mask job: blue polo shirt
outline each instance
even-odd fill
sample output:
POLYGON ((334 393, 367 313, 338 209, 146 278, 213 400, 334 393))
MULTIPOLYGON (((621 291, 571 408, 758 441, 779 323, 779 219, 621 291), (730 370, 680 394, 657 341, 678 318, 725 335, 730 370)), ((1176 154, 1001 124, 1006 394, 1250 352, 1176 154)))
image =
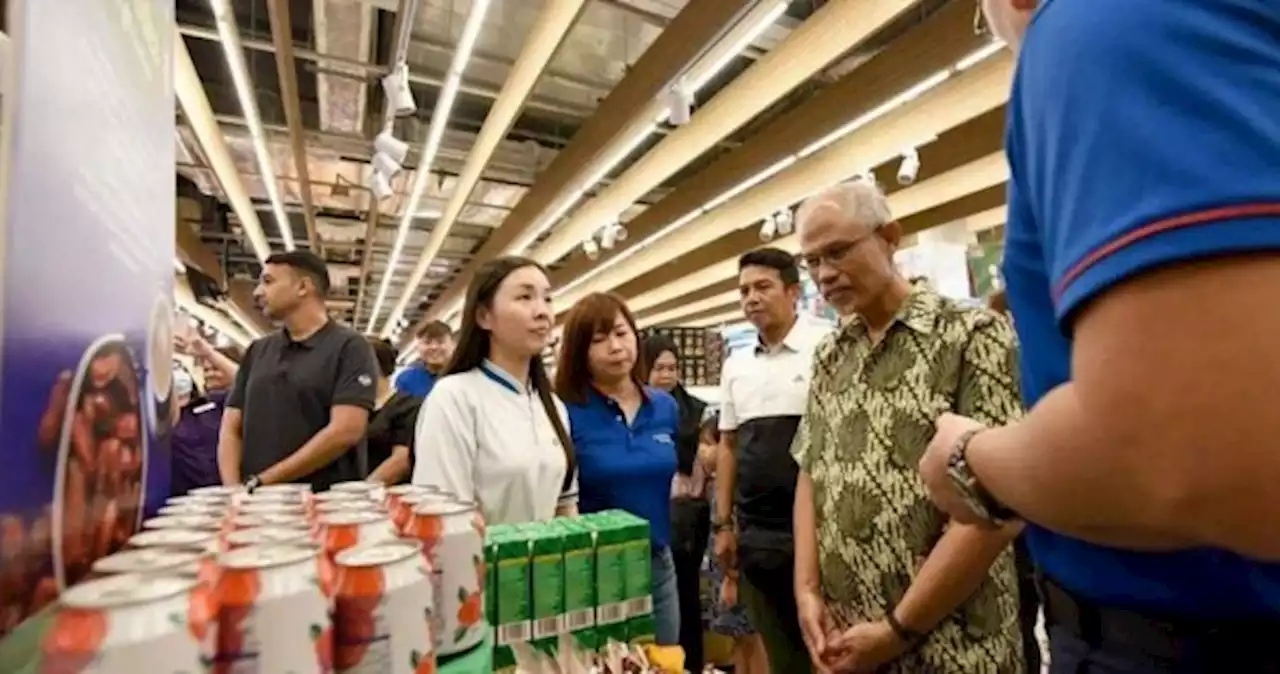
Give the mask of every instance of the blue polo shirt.
POLYGON ((565 401, 571 423, 571 433, 577 455, 579 475, 579 510, 584 513, 616 508, 624 510, 649 521, 652 544, 655 550, 670 547, 670 500, 671 486, 677 465, 675 442, 679 417, 679 406, 670 394, 652 387, 645 387, 642 403, 631 424, 627 424, 621 406, 592 388, 583 405, 565 401))
MULTIPOLYGON (((1171 263, 1247 251, 1280 250, 1280 4, 1274 0, 1046 0, 1032 23, 1020 56, 1009 108, 1007 148, 1012 173, 1004 269, 1008 298, 1022 345, 1022 381, 1028 405, 1071 377, 1071 314, 1121 281, 1171 263)), ((1032 526, 1027 531, 1029 549, 1044 572, 1063 587, 1097 602, 1157 612, 1218 617, 1280 612, 1280 565, 1258 564, 1222 550, 1202 549, 1165 554, 1138 553, 1097 546, 1032 526)))
POLYGON ((416 361, 397 376, 394 382, 394 388, 409 395, 422 398, 426 398, 436 383, 439 377, 428 370, 422 361, 416 361))

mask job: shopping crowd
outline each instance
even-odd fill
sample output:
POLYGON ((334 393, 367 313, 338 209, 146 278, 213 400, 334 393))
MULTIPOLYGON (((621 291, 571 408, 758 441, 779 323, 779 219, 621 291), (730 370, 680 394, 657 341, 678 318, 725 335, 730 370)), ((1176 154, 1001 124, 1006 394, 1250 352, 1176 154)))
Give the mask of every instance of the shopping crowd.
POLYGON ((954 300, 901 273, 893 259, 905 235, 876 184, 862 179, 836 185, 806 199, 796 214, 799 256, 777 247, 753 250, 739 258, 740 307, 760 338, 726 359, 716 406, 692 397, 679 382, 681 352, 660 335, 643 340, 623 297, 591 294, 569 309, 554 373, 541 359, 556 322, 547 272, 532 260, 505 256, 483 264, 469 287, 458 332, 434 322, 417 334, 420 360, 393 381, 395 350, 328 319, 326 265, 307 251, 268 258, 255 296, 281 330, 255 341, 237 362, 193 336, 179 345, 200 363, 204 390, 180 377, 184 403, 175 422, 175 485, 310 482, 317 490, 350 478, 427 484, 479 504, 489 522, 517 522, 622 507, 650 521, 657 641, 683 646, 691 672, 702 667, 704 620, 733 639, 735 672, 1015 673, 1024 672, 1280 672, 1280 652, 1267 639, 1280 633, 1280 508, 1272 492, 1280 461, 1273 447, 1280 428, 1269 402, 1280 376, 1280 308, 1258 295, 1280 286, 1280 11, 1270 0, 1088 2, 1083 0, 983 0, 990 26, 1019 56, 1006 140, 1011 172, 1004 275, 1008 293, 994 309, 954 300), (837 328, 824 327, 796 313, 805 274, 842 318, 837 328), (1044 663, 1035 625, 1042 617, 1050 655, 1044 663), (715 587, 704 617, 704 577, 715 587))

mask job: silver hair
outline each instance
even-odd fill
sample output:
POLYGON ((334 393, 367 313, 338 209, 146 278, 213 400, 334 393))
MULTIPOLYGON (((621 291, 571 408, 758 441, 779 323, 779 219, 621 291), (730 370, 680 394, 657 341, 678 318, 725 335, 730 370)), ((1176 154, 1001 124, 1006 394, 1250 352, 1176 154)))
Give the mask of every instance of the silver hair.
POLYGON ((892 219, 886 196, 872 178, 859 177, 827 188, 807 198, 798 209, 795 220, 798 229, 803 227, 815 209, 822 205, 833 205, 851 221, 875 230, 887 225, 892 219))

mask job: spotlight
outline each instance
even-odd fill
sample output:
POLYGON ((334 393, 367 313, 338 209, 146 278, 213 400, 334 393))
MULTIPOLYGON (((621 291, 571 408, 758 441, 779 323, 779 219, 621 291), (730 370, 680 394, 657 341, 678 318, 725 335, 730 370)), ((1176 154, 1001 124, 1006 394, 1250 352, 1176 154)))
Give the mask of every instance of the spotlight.
POLYGON ((783 209, 775 215, 777 233, 784 236, 791 234, 794 230, 794 217, 791 209, 783 209))
POLYGON ((693 98, 686 85, 681 81, 670 88, 666 95, 666 103, 669 113, 668 121, 672 124, 678 126, 688 123, 691 117, 693 98))
POLYGON ((582 248, 588 259, 593 261, 599 259, 600 250, 593 238, 588 238, 582 242, 582 248))
POLYGON ((607 225, 602 230, 600 237, 600 244, 603 249, 612 249, 617 241, 617 231, 614 225, 607 225))
POLYGON ((386 154, 380 152, 375 154, 372 160, 372 164, 375 172, 389 179, 393 177, 400 171, 401 167, 396 161, 386 154))
POLYGON ((383 131, 376 136, 374 142, 374 147, 376 151, 389 157, 398 164, 403 164, 405 160, 409 148, 408 144, 395 137, 390 131, 383 131))
POLYGON ((409 85, 408 72, 408 67, 406 63, 401 62, 387 75, 383 77, 382 82, 389 108, 394 112, 395 116, 402 117, 413 114, 417 108, 409 85))
POLYGON ((376 170, 370 173, 368 184, 377 201, 381 201, 392 196, 393 192, 389 179, 380 172, 376 170))
POLYGON ((626 242, 629 233, 625 226, 620 223, 622 222, 615 222, 612 226, 614 233, 614 237, 617 242, 626 242))
POLYGON ((777 223, 772 215, 765 219, 761 227, 759 234, 761 241, 766 242, 772 241, 777 233, 777 223))
POLYGON ((914 183, 917 177, 920 167, 920 159, 918 150, 911 148, 903 153, 897 177, 899 184, 906 186, 914 183))

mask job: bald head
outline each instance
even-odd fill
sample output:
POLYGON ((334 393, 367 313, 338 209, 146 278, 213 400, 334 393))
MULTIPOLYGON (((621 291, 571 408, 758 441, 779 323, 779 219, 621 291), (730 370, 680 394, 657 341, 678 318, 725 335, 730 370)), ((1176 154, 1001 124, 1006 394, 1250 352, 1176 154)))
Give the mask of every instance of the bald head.
POLYGON ((798 230, 802 232, 809 225, 818 221, 828 222, 853 229, 852 234, 856 236, 868 230, 875 230, 889 223, 892 219, 885 195, 872 180, 856 179, 841 183, 825 189, 805 200, 797 211, 796 220, 798 230))

